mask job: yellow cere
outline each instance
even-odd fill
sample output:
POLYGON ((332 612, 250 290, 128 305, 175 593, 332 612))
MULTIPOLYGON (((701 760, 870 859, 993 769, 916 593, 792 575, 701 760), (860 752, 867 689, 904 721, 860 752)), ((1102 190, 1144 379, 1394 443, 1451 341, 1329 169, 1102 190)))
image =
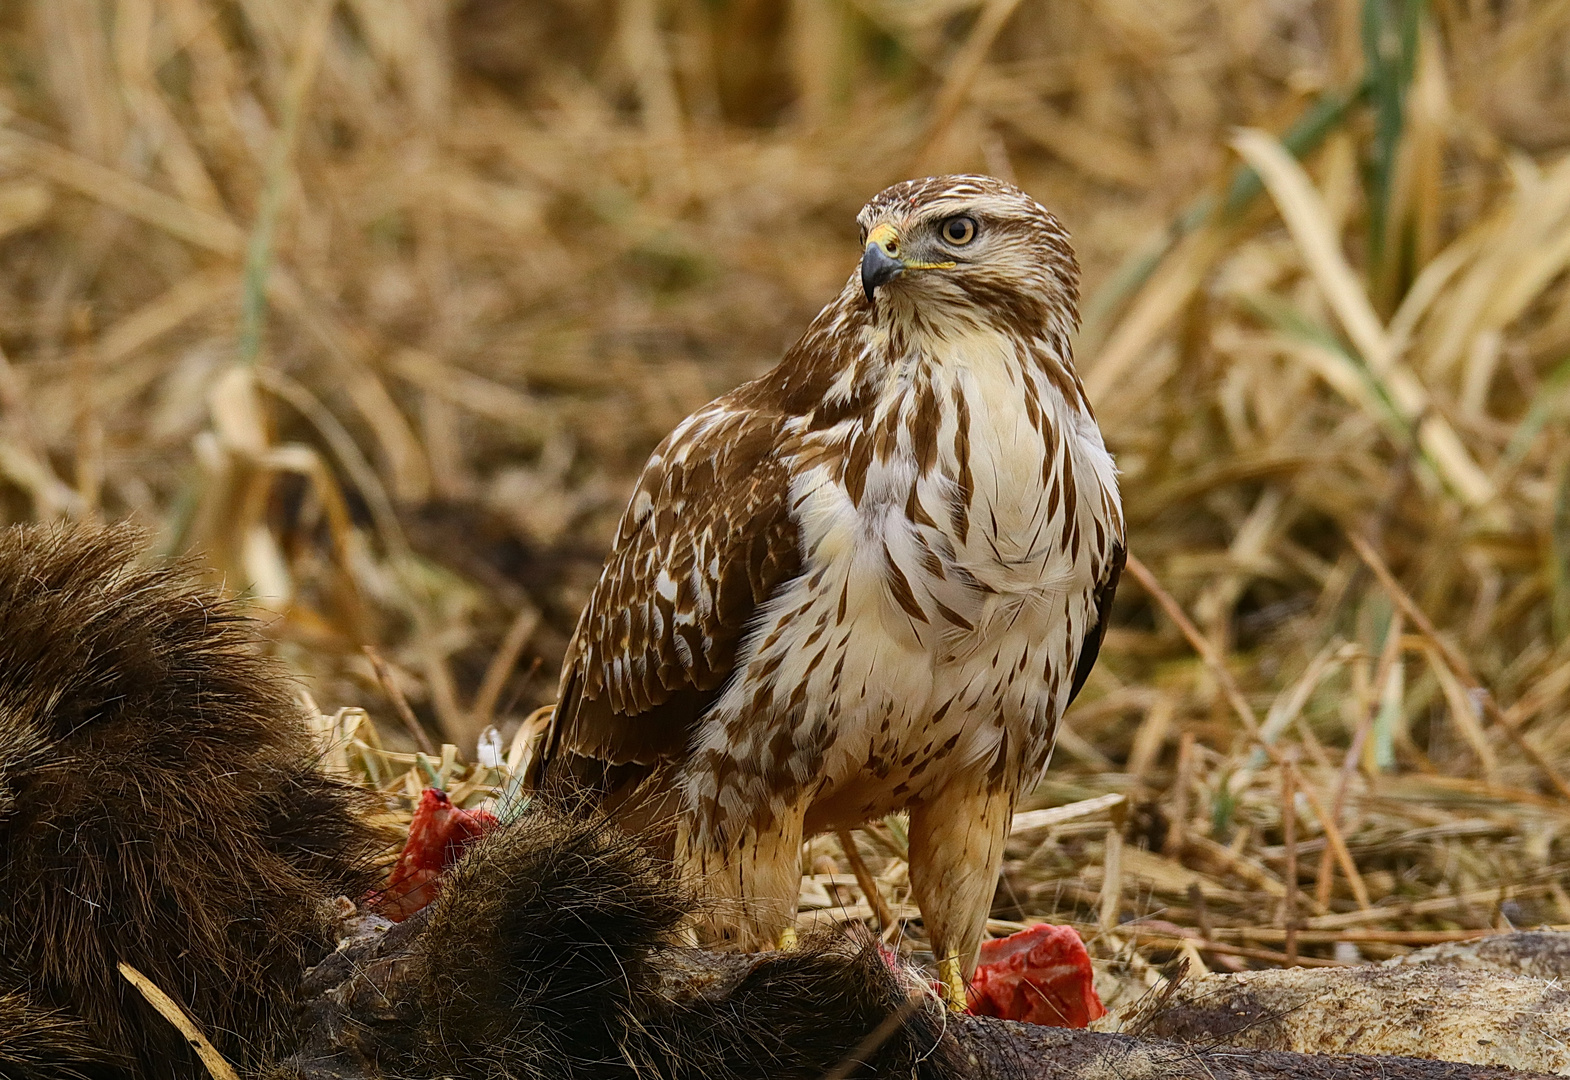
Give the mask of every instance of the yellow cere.
POLYGON ((890 255, 898 254, 898 234, 894 226, 888 223, 883 223, 875 227, 869 234, 867 240, 868 246, 877 245, 890 255))

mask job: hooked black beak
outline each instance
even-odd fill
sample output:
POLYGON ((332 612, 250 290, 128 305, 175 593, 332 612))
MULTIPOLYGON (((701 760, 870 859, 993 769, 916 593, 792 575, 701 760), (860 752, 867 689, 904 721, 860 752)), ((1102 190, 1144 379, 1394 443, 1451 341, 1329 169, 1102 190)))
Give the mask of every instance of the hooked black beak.
POLYGON ((873 302, 875 290, 903 272, 906 267, 902 261, 888 254, 880 244, 875 241, 867 245, 861 264, 861 279, 866 297, 869 303, 873 302))

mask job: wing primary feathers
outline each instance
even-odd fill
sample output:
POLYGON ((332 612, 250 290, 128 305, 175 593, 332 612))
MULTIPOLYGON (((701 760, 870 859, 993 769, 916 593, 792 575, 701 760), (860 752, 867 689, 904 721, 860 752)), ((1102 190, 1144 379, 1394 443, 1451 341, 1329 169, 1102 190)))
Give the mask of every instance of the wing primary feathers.
POLYGON ((1085 637, 1075 668, 1069 699, 1069 705, 1077 697, 1095 664, 1109 624, 1112 604, 1126 559, 1126 549, 1124 544, 1114 544, 1104 578, 1096 589, 1095 598, 1097 621, 1085 637))

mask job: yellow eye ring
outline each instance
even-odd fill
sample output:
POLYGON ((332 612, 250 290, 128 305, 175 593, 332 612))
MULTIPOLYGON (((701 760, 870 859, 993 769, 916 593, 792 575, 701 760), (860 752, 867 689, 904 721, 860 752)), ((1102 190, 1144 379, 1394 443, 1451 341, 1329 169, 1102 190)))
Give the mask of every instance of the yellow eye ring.
POLYGON ((939 231, 941 238, 947 243, 953 246, 964 246, 970 243, 976 236, 978 229, 976 221, 968 216, 956 216, 945 220, 940 226, 939 231))

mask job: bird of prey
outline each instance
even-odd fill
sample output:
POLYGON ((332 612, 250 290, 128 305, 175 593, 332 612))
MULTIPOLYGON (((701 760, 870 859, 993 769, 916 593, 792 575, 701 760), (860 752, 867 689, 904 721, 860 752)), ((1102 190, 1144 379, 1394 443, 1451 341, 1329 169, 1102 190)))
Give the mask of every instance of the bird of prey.
POLYGON ((696 411, 659 445, 643 470, 605 566, 568 647, 556 711, 531 769, 535 783, 587 790, 610 812, 648 824, 651 814, 670 815, 675 859, 707 899, 709 938, 755 949, 788 941, 797 906, 803 837, 909 811, 909 879, 949 1002, 961 1003, 985 927, 1014 805, 1046 768, 1058 720, 1083 685, 1098 653, 1124 558, 1124 523, 1114 467, 1071 359, 1077 323, 1078 268, 1066 230, 1019 188, 987 176, 957 175, 906 181, 877 194, 858 215, 864 254, 856 271, 774 369, 696 411))

